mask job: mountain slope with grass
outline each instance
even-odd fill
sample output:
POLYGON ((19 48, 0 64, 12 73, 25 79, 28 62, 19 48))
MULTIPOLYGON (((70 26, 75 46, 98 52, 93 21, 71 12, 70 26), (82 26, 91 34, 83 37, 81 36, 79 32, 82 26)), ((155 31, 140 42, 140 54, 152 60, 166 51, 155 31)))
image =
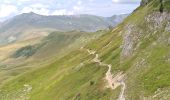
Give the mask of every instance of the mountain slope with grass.
POLYGON ((19 100, 17 99, 25 100, 38 100, 36 99, 45 100, 169 100, 170 98, 170 29, 170 17, 169 8, 166 4, 170 3, 170 1, 166 0, 142 0, 141 6, 136 9, 133 13, 120 24, 118 26, 94 40, 92 40, 87 44, 76 49, 72 51, 68 54, 59 59, 57 59, 52 63, 41 68, 35 69, 27 72, 3 84, 0 89, 0 100, 19 100))
POLYGON ((16 42, 14 43, 3 46, 0 47, 1 54, 0 61, 0 77, 1 75, 0 81, 0 85, 6 81, 21 74, 25 72, 33 69, 42 67, 51 63, 76 49, 88 43, 88 41, 92 40, 100 36, 105 32, 107 32, 107 30, 102 30, 104 31, 91 32, 87 33, 87 32, 76 31, 64 32, 53 32, 46 37, 42 39, 39 41, 33 39, 29 41, 16 42))

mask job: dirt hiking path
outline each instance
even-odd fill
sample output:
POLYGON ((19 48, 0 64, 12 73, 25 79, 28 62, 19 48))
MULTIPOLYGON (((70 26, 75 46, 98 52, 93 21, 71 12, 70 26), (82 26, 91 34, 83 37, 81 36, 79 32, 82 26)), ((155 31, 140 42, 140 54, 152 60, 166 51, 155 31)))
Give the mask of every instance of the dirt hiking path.
MULTIPOLYGON (((123 86, 121 88, 121 92, 120 92, 118 100, 125 100, 125 98, 124 93, 126 88, 126 84, 125 84, 123 79, 124 79, 125 74, 122 73, 124 72, 120 72, 115 75, 112 75, 111 71, 112 65, 108 64, 106 64, 102 62, 101 61, 99 58, 99 54, 96 54, 96 51, 88 49, 85 50, 91 55, 95 55, 95 58, 93 60, 94 62, 99 64, 100 66, 104 66, 108 67, 108 71, 106 73, 105 79, 107 82, 107 83, 106 87, 112 89, 113 90, 120 86, 123 86)), ((83 49, 83 48, 84 47, 80 48, 83 49)))

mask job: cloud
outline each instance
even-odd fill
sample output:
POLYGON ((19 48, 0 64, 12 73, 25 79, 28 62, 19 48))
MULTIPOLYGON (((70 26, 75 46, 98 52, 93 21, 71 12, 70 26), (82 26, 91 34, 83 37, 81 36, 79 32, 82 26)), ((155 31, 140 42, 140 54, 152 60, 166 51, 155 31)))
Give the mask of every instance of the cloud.
POLYGON ((7 17, 11 15, 11 14, 15 14, 18 13, 18 10, 16 6, 12 5, 10 5, 2 4, 0 7, 0 17, 7 17))
POLYGON ((74 14, 80 14, 89 9, 89 8, 82 6, 74 6, 73 9, 74 14))
POLYGON ((40 3, 35 3, 37 4, 33 4, 23 8, 21 11, 21 13, 27 13, 32 12, 43 15, 49 15, 50 11, 48 8, 49 7, 40 3))
POLYGON ((51 14, 54 15, 65 15, 66 13, 66 9, 62 9, 60 10, 56 10, 51 14))
POLYGON ((94 0, 89 0, 90 2, 94 2, 94 0))
POLYGON ((122 3, 129 4, 138 3, 142 0, 112 0, 113 3, 122 3))
POLYGON ((5 0, 4 3, 7 4, 11 4, 11 1, 7 0, 5 0))
POLYGON ((28 7, 24 7, 21 12, 22 13, 27 13, 32 12, 43 15, 49 15, 49 11, 50 12, 48 9, 44 8, 38 8, 28 7))
POLYGON ((36 3, 38 4, 34 4, 30 5, 30 7, 35 8, 47 8, 49 6, 45 5, 42 5, 44 4, 36 3))
POLYGON ((82 1, 80 0, 76 3, 79 5, 83 4, 82 3, 82 1))
POLYGON ((81 7, 77 6, 75 6, 74 5, 73 10, 77 12, 80 11, 81 7))
POLYGON ((27 2, 32 0, 16 0, 19 2, 27 2))
POLYGON ((79 14, 85 10, 85 8, 83 4, 82 0, 78 0, 76 5, 73 6, 72 12, 74 12, 74 14, 79 14))
POLYGON ((54 11, 53 11, 51 15, 72 15, 79 14, 84 10, 84 6, 82 4, 82 0, 77 0, 79 1, 75 1, 77 2, 73 5, 72 6, 70 9, 58 9, 54 11))
POLYGON ((72 11, 68 11, 65 9, 59 9, 61 10, 56 10, 50 15, 73 15, 75 13, 72 11))
POLYGON ((111 0, 114 2, 119 2, 119 0, 111 0))
POLYGON ((9 18, 10 17, 17 15, 17 14, 26 13, 32 12, 43 15, 64 15, 83 14, 91 14, 103 16, 110 16, 114 14, 125 13, 128 11, 129 14, 134 8, 135 8, 139 5, 140 1, 141 0, 0 0, 0 20, 9 18), (129 4, 129 6, 125 9, 124 9, 125 7, 124 6, 129 4), (118 5, 120 5, 119 7, 115 7, 118 5), (120 8, 120 11, 116 11, 119 10, 120 8), (133 9, 132 8, 133 6, 133 9))

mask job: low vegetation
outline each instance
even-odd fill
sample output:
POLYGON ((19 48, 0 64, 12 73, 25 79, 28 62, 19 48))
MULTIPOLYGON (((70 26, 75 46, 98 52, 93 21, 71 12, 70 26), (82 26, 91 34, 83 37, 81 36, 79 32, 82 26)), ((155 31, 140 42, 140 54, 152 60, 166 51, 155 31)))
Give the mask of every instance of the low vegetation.
POLYGON ((35 55, 36 49, 34 46, 28 45, 30 46, 26 46, 21 48, 15 52, 15 53, 11 56, 15 58, 22 57, 29 57, 33 55, 34 53, 35 55))

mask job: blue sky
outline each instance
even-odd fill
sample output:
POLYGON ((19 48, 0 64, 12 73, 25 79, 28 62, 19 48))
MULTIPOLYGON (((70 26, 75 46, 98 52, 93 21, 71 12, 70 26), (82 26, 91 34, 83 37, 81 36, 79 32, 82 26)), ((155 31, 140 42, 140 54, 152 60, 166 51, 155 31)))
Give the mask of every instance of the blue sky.
POLYGON ((70 15, 85 14, 89 14, 102 16, 107 17, 117 14, 131 13, 135 8, 139 6, 140 2, 140 0, 0 0, 0 20, 3 20, 16 15, 23 13, 34 12, 38 14, 45 15, 70 15))

